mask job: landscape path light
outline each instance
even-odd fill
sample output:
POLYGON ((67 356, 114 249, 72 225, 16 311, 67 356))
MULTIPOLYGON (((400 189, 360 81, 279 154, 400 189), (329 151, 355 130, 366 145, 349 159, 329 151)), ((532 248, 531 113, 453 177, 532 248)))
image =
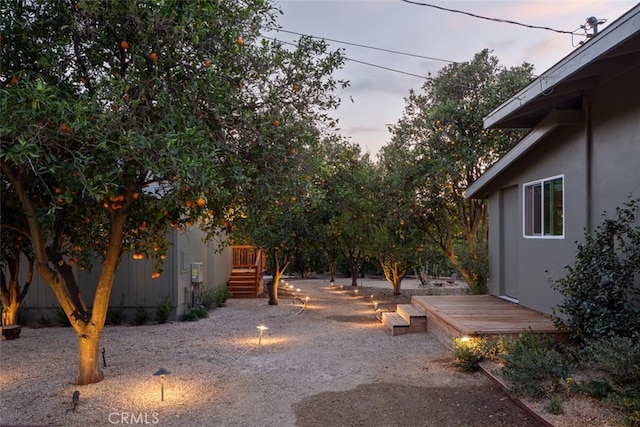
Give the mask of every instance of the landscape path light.
POLYGON ((268 329, 269 328, 263 325, 260 325, 256 327, 259 331, 259 338, 258 345, 262 344, 261 343, 262 338, 264 331, 268 329))
POLYGON ((172 373, 164 368, 161 368, 152 375, 157 376, 161 377, 160 378, 161 388, 161 401, 164 401, 164 382, 165 376, 170 374, 172 373))

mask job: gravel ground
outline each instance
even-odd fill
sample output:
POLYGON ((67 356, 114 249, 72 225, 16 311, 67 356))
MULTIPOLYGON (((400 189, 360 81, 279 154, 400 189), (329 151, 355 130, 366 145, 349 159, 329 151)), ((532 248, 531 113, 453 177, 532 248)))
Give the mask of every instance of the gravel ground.
MULTIPOLYGON (((97 384, 79 387, 72 384, 77 368, 77 347, 75 333, 69 328, 23 328, 20 340, 0 342, 0 424, 9 425, 105 426, 123 424, 147 424, 169 426, 535 426, 542 425, 520 408, 483 375, 457 372, 452 368, 449 351, 429 335, 421 333, 391 336, 375 318, 369 294, 390 294, 379 288, 360 288, 358 297, 348 285, 342 290, 321 280, 299 280, 291 283, 300 288, 301 300, 282 297, 278 306, 267 306, 267 299, 230 299, 227 306, 210 312, 210 317, 196 322, 177 322, 161 325, 129 326, 106 326, 102 342, 106 357, 105 380, 97 384), (165 378, 163 402, 159 378, 152 375, 161 367, 172 372, 165 378), (71 396, 76 389, 80 392, 79 403, 74 410, 71 396), (260 323, 268 327, 260 341, 257 327, 260 323), (309 300, 305 308, 301 302, 307 295, 309 300)), ((416 291, 414 286, 404 292, 405 297, 416 291)))

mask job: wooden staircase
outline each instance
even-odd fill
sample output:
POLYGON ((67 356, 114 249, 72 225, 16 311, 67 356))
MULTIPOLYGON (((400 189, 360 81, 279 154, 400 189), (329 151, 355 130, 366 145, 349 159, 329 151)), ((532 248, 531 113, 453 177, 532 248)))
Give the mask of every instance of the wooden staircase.
POLYGON ((264 290, 263 275, 266 262, 265 256, 262 250, 248 245, 243 245, 239 246, 233 246, 233 267, 227 286, 232 295, 232 298, 255 298, 261 295, 264 290))
POLYGON ((413 332, 427 332, 427 318, 426 313, 421 310, 418 306, 411 304, 398 304, 396 307, 396 312, 386 312, 382 313, 382 322, 392 335, 398 335, 413 332))

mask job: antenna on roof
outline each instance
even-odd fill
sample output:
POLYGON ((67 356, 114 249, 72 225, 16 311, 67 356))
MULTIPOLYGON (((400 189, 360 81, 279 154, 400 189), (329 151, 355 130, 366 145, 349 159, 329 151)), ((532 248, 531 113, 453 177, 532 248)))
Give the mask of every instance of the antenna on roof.
POLYGON ((588 39, 594 37, 598 32, 598 25, 604 24, 607 20, 605 19, 600 20, 593 16, 586 18, 586 24, 581 26, 581 28, 585 30, 587 38, 588 39), (594 30, 591 34, 586 31, 590 29, 594 30))

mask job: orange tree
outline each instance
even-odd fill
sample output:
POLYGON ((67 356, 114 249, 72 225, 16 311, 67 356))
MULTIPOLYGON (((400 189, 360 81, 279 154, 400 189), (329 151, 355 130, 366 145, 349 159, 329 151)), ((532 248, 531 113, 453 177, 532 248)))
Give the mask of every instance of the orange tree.
POLYGON ((367 257, 372 229, 374 211, 373 207, 377 202, 373 193, 373 187, 375 179, 375 169, 367 154, 361 154, 360 148, 356 145, 343 142, 333 144, 327 155, 328 161, 323 167, 323 179, 322 184, 326 191, 326 197, 322 206, 325 211, 327 220, 323 228, 321 246, 325 252, 332 272, 335 272, 335 267, 338 262, 347 262, 351 276, 352 286, 356 286, 362 264, 367 257))
MULTIPOLYGON (((236 1, 142 2, 133 0, 113 2, 67 0, 55 2, 12 2, 3 9, 0 74, 1 90, 0 169, 2 173, 2 227, 24 236, 32 248, 35 268, 52 290, 79 337, 79 370, 76 382, 81 385, 98 382, 104 377, 98 365, 98 350, 107 311, 114 275, 122 254, 128 251, 156 260, 157 271, 152 277, 159 276, 167 246, 167 226, 182 228, 198 223, 213 233, 234 213, 236 195, 252 173, 252 164, 238 161, 236 149, 250 147, 265 139, 264 123, 275 128, 275 120, 264 107, 266 98, 274 110, 282 100, 263 87, 266 81, 284 82, 292 76, 289 64, 295 61, 313 63, 313 46, 296 56, 259 36, 262 28, 275 25, 272 5, 261 0, 236 1), (84 302, 73 266, 100 268, 92 304, 84 302)), ((291 93, 304 86, 304 82, 286 83, 291 93)), ((312 81, 320 71, 307 75, 312 81)))
POLYGON ((381 151, 377 171, 378 180, 375 193, 377 202, 375 206, 374 229, 371 248, 372 254, 378 261, 383 271, 385 278, 393 287, 394 295, 399 295, 402 281, 410 272, 418 266, 420 254, 424 247, 424 235, 422 231, 416 203, 416 193, 412 183, 417 173, 413 160, 402 152, 391 146, 385 146, 381 151))
POLYGON ((484 171, 514 145, 523 136, 521 131, 484 130, 482 120, 489 112, 531 80, 532 66, 526 63, 507 69, 487 50, 483 50, 468 62, 448 65, 423 84, 421 94, 412 90, 407 98, 404 115, 394 127, 390 148, 412 159, 411 169, 416 169, 410 184, 418 196, 416 207, 420 212, 422 227, 429 242, 442 251, 467 282, 474 293, 485 293, 487 284, 487 201, 464 199, 464 192, 484 171))
MULTIPOLYGON (((322 196, 321 188, 317 184, 318 168, 325 160, 320 149, 321 141, 331 136, 335 123, 327 113, 340 102, 333 90, 347 86, 346 82, 334 80, 330 75, 344 63, 342 51, 329 51, 325 42, 302 36, 295 49, 287 50, 287 60, 279 72, 269 75, 258 72, 254 75, 254 83, 262 89, 261 96, 255 99, 255 110, 245 112, 253 121, 255 139, 238 140, 234 150, 239 153, 236 159, 246 178, 239 188, 237 206, 233 209, 232 228, 233 241, 248 243, 261 247, 267 252, 274 283, 268 287, 270 305, 278 305, 278 282, 297 254, 303 252, 316 242, 317 208, 322 196)), ((282 51, 275 56, 265 56, 272 61, 282 61, 282 51)))

